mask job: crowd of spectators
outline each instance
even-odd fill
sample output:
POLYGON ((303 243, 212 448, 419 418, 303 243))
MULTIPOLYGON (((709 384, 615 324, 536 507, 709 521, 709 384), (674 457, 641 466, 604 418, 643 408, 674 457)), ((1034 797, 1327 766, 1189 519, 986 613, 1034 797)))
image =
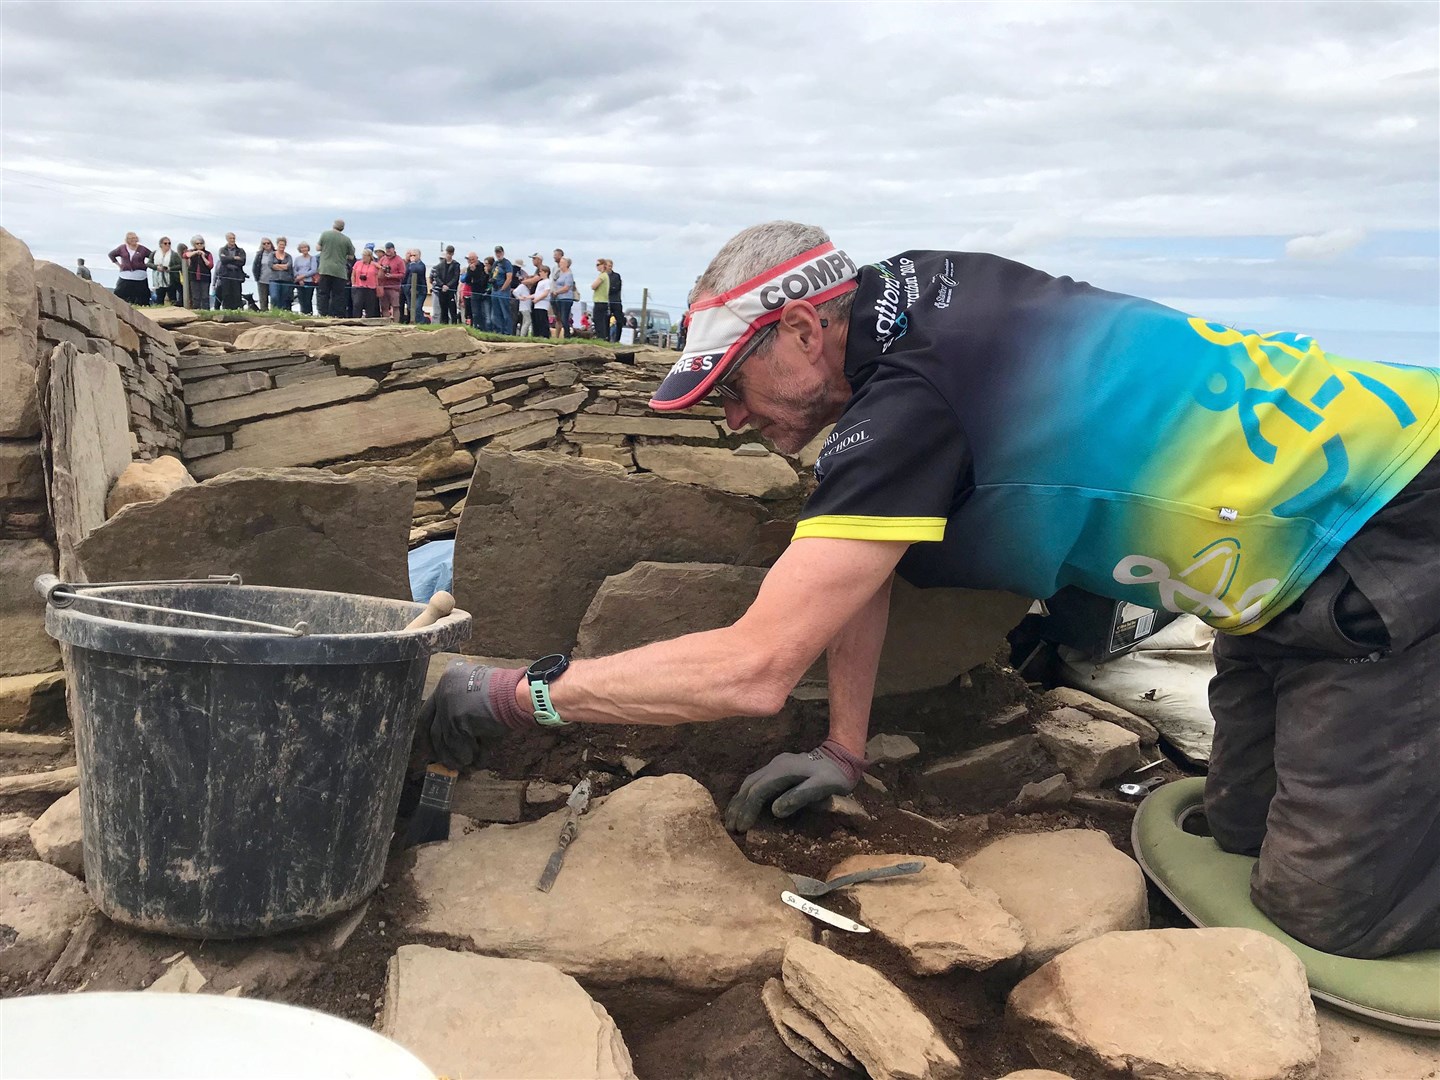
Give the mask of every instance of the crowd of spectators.
MULTIPOLYGON (((407 323, 463 323, 491 333, 546 338, 588 333, 617 342, 626 323, 621 278, 610 259, 597 259, 588 302, 582 298, 569 256, 556 247, 548 261, 538 250, 525 260, 510 261, 499 244, 482 260, 474 250, 458 261, 453 246, 446 246, 437 260, 428 267, 417 247, 399 255, 394 242, 356 246, 345 232, 345 221, 338 219, 317 238, 315 247, 301 240, 292 251, 287 237, 262 238, 252 259, 229 232, 224 245, 212 254, 203 236, 193 236, 187 245, 161 236, 154 250, 142 244, 134 231, 107 255, 118 271, 115 294, 133 305, 169 304, 200 309, 276 309, 330 317, 369 317, 407 323)), ((83 259, 77 261, 76 274, 91 278, 83 259)))

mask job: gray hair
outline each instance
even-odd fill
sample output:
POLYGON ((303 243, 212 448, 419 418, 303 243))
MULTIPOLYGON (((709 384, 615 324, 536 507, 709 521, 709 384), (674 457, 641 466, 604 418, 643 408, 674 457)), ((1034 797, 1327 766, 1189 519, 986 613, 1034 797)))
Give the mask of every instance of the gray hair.
MULTIPOLYGON (((690 292, 690 304, 727 291, 793 258, 830 241, 828 233, 820 227, 791 221, 777 220, 749 227, 732 237, 713 258, 690 292)), ((854 294, 852 290, 817 307, 826 317, 838 319, 848 318, 853 304, 854 294)))
POLYGON ((343 219, 336 218, 333 223, 333 228, 338 231, 343 231, 345 227, 345 223, 343 219))

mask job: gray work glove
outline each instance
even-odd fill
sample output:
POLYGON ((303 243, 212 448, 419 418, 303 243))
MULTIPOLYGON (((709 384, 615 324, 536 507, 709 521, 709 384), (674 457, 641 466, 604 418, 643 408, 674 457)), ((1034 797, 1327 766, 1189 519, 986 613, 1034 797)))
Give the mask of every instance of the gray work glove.
POLYGON ((763 767, 747 776, 726 809, 725 826, 731 832, 745 832, 753 827, 766 804, 770 804, 772 813, 778 818, 789 817, 803 807, 823 800, 832 795, 848 794, 854 789, 869 763, 828 738, 821 746, 807 753, 781 753, 763 767))
POLYGON ((428 734, 432 759, 455 771, 472 765, 482 741, 493 741, 525 726, 528 718, 519 713, 514 700, 514 692, 526 669, 502 669, 462 660, 454 660, 447 667, 433 692, 423 704, 418 721, 422 735, 428 734))

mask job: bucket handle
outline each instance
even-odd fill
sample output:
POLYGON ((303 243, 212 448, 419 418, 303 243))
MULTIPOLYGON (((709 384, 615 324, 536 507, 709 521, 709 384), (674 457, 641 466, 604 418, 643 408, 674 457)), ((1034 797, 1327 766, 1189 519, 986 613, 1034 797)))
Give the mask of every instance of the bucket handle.
POLYGON ((82 590, 124 586, 141 586, 191 584, 218 584, 243 585, 240 575, 213 575, 207 578, 94 583, 65 583, 52 573, 37 576, 34 583, 36 591, 51 605, 57 608, 69 607, 77 601, 132 610, 140 610, 203 620, 293 637, 307 636, 309 632, 308 624, 302 621, 291 627, 200 612, 132 602, 105 597, 83 595, 82 590))

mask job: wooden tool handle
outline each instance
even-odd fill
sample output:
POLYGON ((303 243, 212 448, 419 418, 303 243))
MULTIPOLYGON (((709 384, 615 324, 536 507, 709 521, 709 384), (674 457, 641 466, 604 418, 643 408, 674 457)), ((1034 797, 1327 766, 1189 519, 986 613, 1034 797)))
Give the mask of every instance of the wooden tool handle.
POLYGON ((449 592, 441 591, 434 594, 427 603, 425 610, 421 613, 404 628, 407 631, 427 627, 449 615, 455 608, 455 599, 449 592))

